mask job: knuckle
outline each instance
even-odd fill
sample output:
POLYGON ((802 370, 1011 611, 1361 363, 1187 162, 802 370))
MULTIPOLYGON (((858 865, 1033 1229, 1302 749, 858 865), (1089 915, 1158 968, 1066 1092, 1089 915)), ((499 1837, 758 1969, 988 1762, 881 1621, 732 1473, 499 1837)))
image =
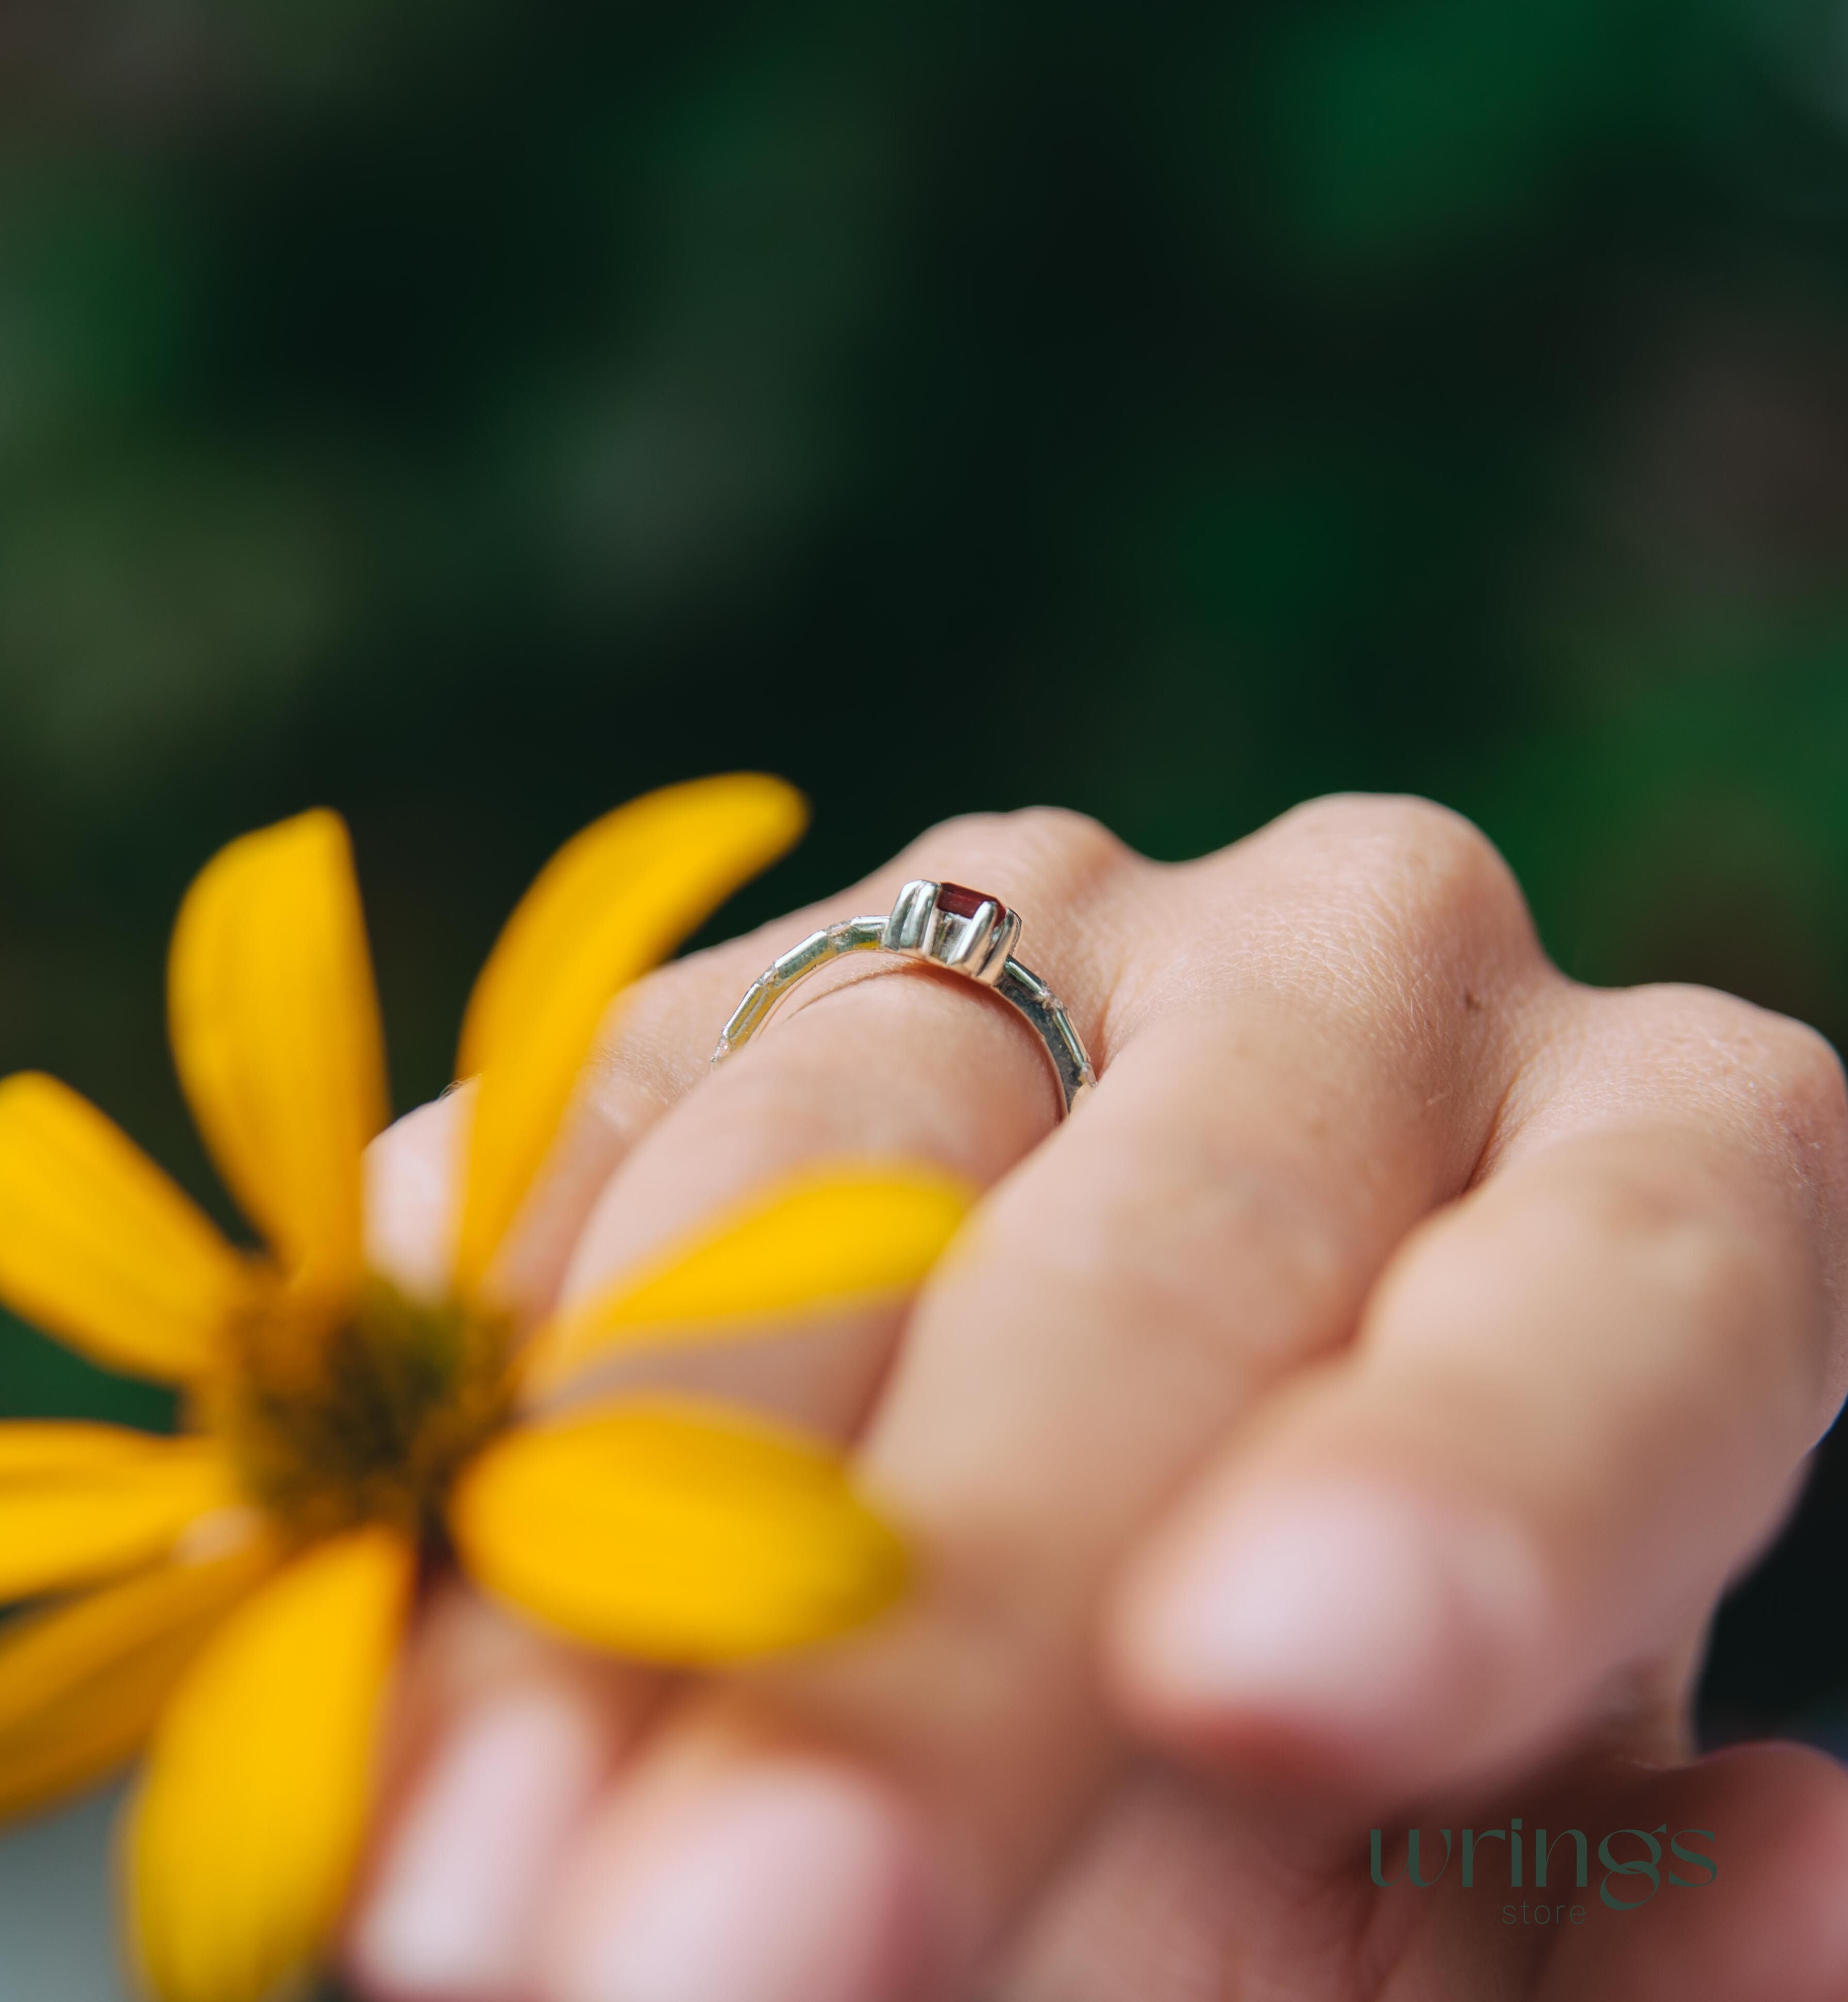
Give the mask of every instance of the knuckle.
POLYGON ((1091 816, 1061 807, 1034 806, 1005 812, 973 814, 950 818, 931 828, 905 852, 906 862, 933 875, 990 874, 1057 884, 1066 891, 1095 882, 1117 871, 1131 860, 1131 852, 1121 839, 1091 816))
POLYGON ((1835 1048, 1819 1031, 1793 1018, 1754 1010, 1770 1061, 1770 1073, 1789 1111, 1798 1124, 1839 1137, 1848 1132, 1848 1097, 1841 1060, 1835 1048))
POLYGON ((1631 1017, 1652 1063, 1692 1087, 1724 1093, 1772 1121, 1780 1130, 1839 1155, 1848 1148, 1848 1093, 1840 1059, 1829 1040, 1808 1025, 1728 993, 1697 986, 1664 984, 1633 989, 1607 996, 1608 1006, 1631 1017))
POLYGON ((1299 912, 1305 889, 1318 903, 1314 924, 1294 926, 1288 949, 1299 959, 1308 948, 1302 974, 1403 1022, 1414 1034, 1452 1025, 1459 1016, 1494 1020, 1540 978, 1546 964, 1518 883, 1494 843, 1465 817, 1426 799, 1393 796, 1341 795, 1309 802, 1276 823, 1290 906, 1299 912))
POLYGON ((1801 1023, 1714 989, 1664 984, 1598 997, 1614 1028, 1597 1066, 1606 1104, 1625 1104, 1651 1118, 1668 1113, 1681 1170, 1691 1177, 1707 1162, 1713 1179, 1706 1201, 1709 1218, 1731 1228, 1728 1254, 1745 1262, 1755 1254, 1772 1258, 1786 1285, 1802 1289, 1804 1304, 1784 1317, 1805 1331, 1805 1354, 1833 1355, 1836 1397, 1848 1360, 1848 1323, 1839 1303, 1848 1293, 1848 1099, 1840 1061, 1826 1039, 1801 1023))
POLYGON ((1656 1295, 1696 1306, 1733 1299, 1751 1299, 1761 1292, 1770 1261, 1762 1234, 1734 1216, 1715 1191, 1684 1188, 1668 1175, 1651 1176, 1634 1168, 1627 1176, 1588 1177, 1577 1190, 1559 1190, 1554 1198, 1564 1232, 1579 1250, 1592 1255, 1605 1247, 1621 1247, 1631 1264, 1650 1274, 1656 1295))
MULTIPOLYGON (((1693 1393, 1713 1378, 1694 1365, 1703 1354, 1717 1364, 1737 1355, 1745 1330, 1763 1358, 1804 1348, 1810 1323, 1787 1225, 1698 1142, 1671 1128, 1558 1142, 1432 1224, 1410 1261, 1410 1282, 1396 1289, 1395 1307, 1401 1324, 1452 1348, 1479 1340, 1475 1302, 1506 1296, 1510 1272, 1529 1275, 1529 1297, 1539 1275, 1549 1275, 1543 1292, 1553 1315, 1623 1318, 1638 1362, 1672 1355, 1693 1393)), ((1660 1370, 1642 1368, 1630 1381, 1638 1395, 1660 1395, 1660 1370)))
POLYGON ((1776 1208, 1742 1195, 1737 1182, 1714 1166, 1696 1168, 1691 1161, 1643 1164, 1632 1161, 1607 1177, 1591 1175, 1577 1205, 1562 1191, 1557 1208, 1579 1226, 1562 1235, 1558 1257, 1609 1271, 1606 1292, 1636 1301, 1638 1312, 1655 1314, 1692 1386, 1710 1382, 1737 1357, 1747 1331, 1760 1362, 1768 1366, 1764 1414, 1801 1417, 1813 1400, 1816 1326, 1804 1275, 1809 1269, 1776 1208), (1773 1383, 1790 1392, 1795 1409, 1787 1414, 1773 1383))
POLYGON ((1027 1183, 997 1198, 996 1216, 1013 1223, 1013 1241, 1032 1244, 1031 1284, 1037 1299, 1058 1303, 1061 1318, 1089 1326, 1095 1338, 1121 1344, 1121 1366, 1138 1373, 1180 1369, 1196 1383, 1222 1381, 1230 1367, 1260 1374, 1337 1339, 1364 1285, 1368 1255, 1314 1183, 1218 1144, 1200 1149, 1126 1137, 1118 1165, 1135 1172, 1059 1185, 1057 1216, 1036 1209, 1045 1193, 1027 1183))
POLYGON ((1489 837, 1465 817, 1433 801, 1416 797, 1347 795, 1315 801, 1297 811, 1300 830, 1336 849, 1350 880, 1373 901, 1401 911, 1431 914, 1451 924, 1458 919, 1486 917, 1501 922, 1517 913, 1525 923, 1525 902, 1511 870, 1489 837))

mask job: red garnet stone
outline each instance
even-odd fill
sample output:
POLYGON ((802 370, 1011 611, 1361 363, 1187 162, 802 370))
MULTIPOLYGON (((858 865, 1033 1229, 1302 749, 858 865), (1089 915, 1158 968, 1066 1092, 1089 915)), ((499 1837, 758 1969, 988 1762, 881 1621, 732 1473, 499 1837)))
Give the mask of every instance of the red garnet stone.
POLYGON ((1005 923, 1009 915, 1006 907, 992 896, 952 882, 940 883, 936 902, 939 910, 964 919, 973 919, 982 903, 991 903, 995 907, 998 923, 1005 923))

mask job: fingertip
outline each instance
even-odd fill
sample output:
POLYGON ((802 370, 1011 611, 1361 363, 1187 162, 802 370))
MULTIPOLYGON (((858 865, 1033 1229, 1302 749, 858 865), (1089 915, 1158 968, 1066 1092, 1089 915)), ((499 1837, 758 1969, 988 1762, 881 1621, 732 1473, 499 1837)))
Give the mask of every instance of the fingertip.
POLYGON ((457 1217, 459 1149, 472 1093, 446 1094, 402 1116, 375 1137, 366 1150, 364 1174, 366 1250, 370 1267, 415 1297, 439 1296, 448 1286, 457 1217))
POLYGON ((925 1838, 913 1813, 887 1786, 835 1760, 772 1753, 692 1767, 674 1758, 618 1794, 582 1846, 548 1918, 539 1990, 549 2002, 909 2002, 929 1991, 937 1934, 925 1838))
POLYGON ((1517 1683, 1525 1683, 1544 1634, 1544 1603, 1538 1565, 1524 1538, 1507 1522, 1439 1505, 1383 1479, 1340 1478, 1247 1492, 1194 1512, 1133 1569, 1118 1596, 1107 1637, 1108 1671, 1120 1702, 1140 1728, 1157 1739, 1255 1775, 1372 1791, 1437 1785, 1492 1754, 1517 1683))
POLYGON ((550 1873, 590 1810, 615 1753, 615 1722, 593 1690, 564 1676, 530 1677, 491 1689, 457 1711, 412 1786, 373 1866, 347 1933, 346 1961, 366 1993, 396 2002, 470 2002, 519 1993, 532 1951, 534 1926, 550 1873))

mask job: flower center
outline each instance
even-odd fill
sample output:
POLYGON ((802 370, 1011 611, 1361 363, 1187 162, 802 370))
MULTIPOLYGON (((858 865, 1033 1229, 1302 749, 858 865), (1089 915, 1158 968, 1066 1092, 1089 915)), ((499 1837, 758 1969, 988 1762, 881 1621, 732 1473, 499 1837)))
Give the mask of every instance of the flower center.
POLYGON ((413 1300, 384 1280, 368 1277, 355 1304, 341 1316, 293 1299, 273 1304, 238 1328, 231 1367, 210 1394, 204 1420, 226 1442, 253 1498, 301 1536, 319 1536, 364 1522, 386 1522, 423 1538, 440 1536, 443 1497, 459 1467, 504 1421, 511 1403, 508 1325, 451 1302, 432 1304, 413 1300))

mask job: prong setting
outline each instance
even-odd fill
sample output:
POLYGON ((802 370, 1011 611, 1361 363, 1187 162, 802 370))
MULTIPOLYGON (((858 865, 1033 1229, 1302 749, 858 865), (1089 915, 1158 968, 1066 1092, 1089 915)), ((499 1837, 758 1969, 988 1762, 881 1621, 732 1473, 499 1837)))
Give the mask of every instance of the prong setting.
POLYGON ((934 964, 992 987, 996 983, 1020 934, 1021 919, 995 898, 954 883, 918 880, 906 883, 899 892, 880 940, 883 950, 934 964))

